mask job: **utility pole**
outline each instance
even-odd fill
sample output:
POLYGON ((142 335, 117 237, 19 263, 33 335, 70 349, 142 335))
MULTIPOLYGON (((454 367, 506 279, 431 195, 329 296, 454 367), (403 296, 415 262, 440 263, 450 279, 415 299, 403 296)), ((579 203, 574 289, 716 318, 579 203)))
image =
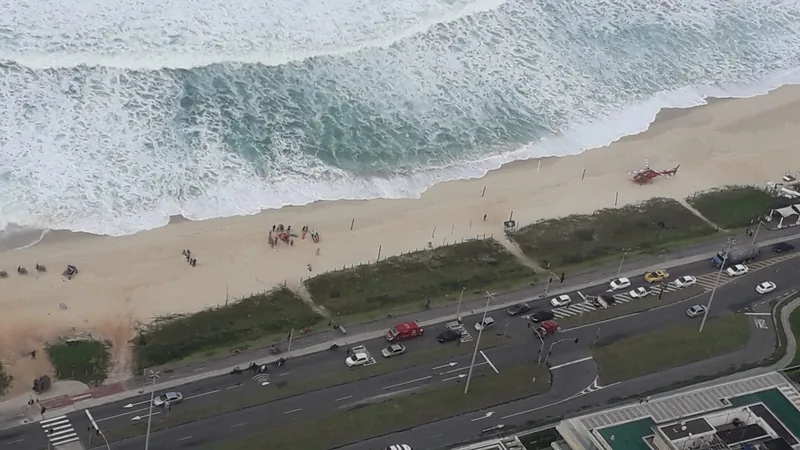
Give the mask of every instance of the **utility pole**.
POLYGON ((110 450, 110 445, 101 429, 99 427, 88 409, 84 410, 86 415, 95 431, 99 435, 103 438, 107 449, 110 450))
POLYGON ((592 350, 594 349, 599 339, 600 335, 600 329, 598 326, 597 332, 592 344, 591 349, 592 350))
POLYGON ((761 226, 762 224, 761 219, 759 218, 757 227, 754 234, 752 242, 752 244, 756 244, 756 240, 761 226))
POLYGON ((159 372, 157 371, 147 370, 152 381, 151 395, 148 413, 148 418, 146 434, 145 445, 145 450, 149 450, 149 440, 151 428, 152 411, 153 407, 156 381, 159 376, 159 372))
POLYGON ((288 340, 287 353, 291 352, 291 346, 293 338, 294 329, 292 328, 290 331, 288 338, 288 340))
POLYGON ((715 283, 710 295, 709 300, 706 306, 704 314, 698 332, 702 333, 709 314, 716 291, 728 258, 729 253, 736 240, 732 238, 728 238, 728 244, 726 250, 725 255, 722 261, 716 278, 715 283))
POLYGON ((462 286, 460 295, 457 307, 456 316, 458 322, 460 323, 461 321, 460 310, 463 299, 464 292, 466 288, 462 286))
POLYGON ((533 331, 535 332, 537 336, 540 340, 540 348, 538 357, 537 362, 537 370, 538 370, 541 364, 544 347, 544 341, 542 337, 538 332, 538 330, 533 331))
MULTIPOLYGON (((484 326, 481 326, 477 337, 474 351, 472 357, 471 363, 469 369, 465 386, 464 394, 466 395, 468 392, 475 363, 484 326)), ((492 294, 487 291, 486 293, 487 297, 487 300, 484 312, 480 323, 484 324, 490 302, 493 298, 492 294)))
POLYGON ((620 263, 618 269, 617 274, 617 278, 620 276, 622 267, 623 267, 623 264, 627 255, 627 251, 626 249, 623 253, 623 255, 620 263))
POLYGON ((548 279, 548 281, 545 287, 545 288, 544 292, 542 296, 547 296, 550 284, 551 284, 552 280, 552 275, 550 275, 548 279))

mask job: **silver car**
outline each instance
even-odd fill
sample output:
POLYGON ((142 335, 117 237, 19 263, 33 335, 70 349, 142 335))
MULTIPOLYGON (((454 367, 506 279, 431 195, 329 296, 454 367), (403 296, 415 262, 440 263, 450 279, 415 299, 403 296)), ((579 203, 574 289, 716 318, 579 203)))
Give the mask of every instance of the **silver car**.
POLYGON ((686 313, 688 317, 692 318, 700 316, 704 314, 706 310, 706 307, 702 305, 695 305, 687 309, 686 313))
POLYGON ((157 407, 164 406, 168 404, 173 405, 182 401, 183 395, 179 392, 167 392, 153 399, 153 405, 157 407))

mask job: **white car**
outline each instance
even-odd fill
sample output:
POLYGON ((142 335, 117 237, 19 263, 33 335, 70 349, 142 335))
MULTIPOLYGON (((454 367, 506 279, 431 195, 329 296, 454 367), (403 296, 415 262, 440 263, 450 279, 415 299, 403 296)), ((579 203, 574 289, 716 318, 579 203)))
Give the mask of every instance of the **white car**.
POLYGON ((562 307, 569 306, 572 302, 572 301, 569 295, 565 294, 564 294, 557 297, 553 298, 550 302, 553 307, 562 307))
POLYGON ((481 322, 477 322, 474 327, 476 331, 481 331, 482 329, 486 329, 492 327, 495 323, 494 319, 490 317, 485 317, 481 322))
POLYGON ((776 284, 770 281, 766 281, 761 283, 756 287, 756 291, 760 294, 765 294, 769 293, 773 291, 777 288, 776 284))
POLYGON ((674 282, 677 287, 682 288, 689 287, 694 285, 697 283, 697 279, 695 277, 687 275, 688 276, 683 276, 675 280, 675 282, 674 282))
POLYGON ((366 364, 370 362, 370 356, 366 353, 356 353, 349 357, 345 359, 345 363, 348 367, 352 367, 361 366, 366 364))
POLYGON ((620 278, 612 280, 609 284, 610 289, 615 291, 618 290, 629 288, 631 285, 631 281, 627 278, 620 278))
POLYGON ((687 309, 686 313, 688 317, 692 318, 697 317, 703 315, 706 311, 706 307, 702 305, 695 305, 687 309))
POLYGON ((160 406, 173 405, 182 401, 183 395, 179 392, 168 392, 157 397, 153 401, 153 406, 160 407, 160 406))
POLYGON ((388 358, 399 355, 405 353, 406 349, 403 345, 399 344, 393 344, 381 350, 381 353, 384 358, 388 358))
POLYGON ((629 292, 630 297, 633 298, 640 298, 648 296, 651 292, 647 289, 643 287, 639 287, 629 292))
POLYGON ((748 267, 742 264, 737 264, 733 266, 728 268, 727 268, 726 272, 730 277, 734 277, 743 275, 748 273, 749 270, 748 267))

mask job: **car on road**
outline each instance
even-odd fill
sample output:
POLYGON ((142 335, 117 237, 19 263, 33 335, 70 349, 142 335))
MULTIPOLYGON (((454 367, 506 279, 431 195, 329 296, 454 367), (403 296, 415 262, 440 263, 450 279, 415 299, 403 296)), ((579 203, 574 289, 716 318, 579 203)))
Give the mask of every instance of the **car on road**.
POLYGON ((361 352, 357 352, 350 356, 345 359, 345 363, 348 367, 352 367, 361 366, 366 364, 370 362, 371 358, 367 353, 361 352))
POLYGON ((629 294, 631 298, 640 298, 648 296, 651 292, 647 289, 643 287, 639 287, 635 289, 630 291, 629 294))
POLYGON ((486 317, 481 320, 474 325, 475 330, 478 331, 492 327, 495 323, 494 319, 491 317, 486 317))
POLYGON ((749 270, 747 266, 742 264, 737 264, 733 266, 726 269, 726 273, 731 277, 741 276, 742 275, 747 274, 749 270))
POLYGON ((599 297, 593 297, 595 298, 591 298, 590 302, 595 308, 599 308, 603 309, 608 308, 608 304, 603 298, 599 297))
POLYGON ((688 275, 677 278, 675 281, 675 285, 680 288, 683 288, 692 286, 696 284, 697 283, 697 279, 695 277, 688 275))
POLYGON ((664 281, 670 278, 670 274, 665 270, 658 270, 651 272, 645 272, 644 277, 645 281, 649 283, 656 283, 664 281))
POLYGON ((625 289, 631 286, 631 281, 627 278, 618 278, 610 281, 609 286, 611 290, 618 290, 625 289))
POLYGON ((559 307, 564 307, 569 306, 572 302, 570 296, 566 294, 562 294, 557 297, 553 298, 550 302, 551 306, 558 308, 559 307))
POLYGON ((437 335, 437 341, 441 343, 450 342, 455 341, 461 338, 461 332, 457 330, 452 329, 448 329, 437 335))
POLYGON ((785 243, 780 243, 776 244, 772 247, 772 251, 775 253, 785 253, 794 250, 794 246, 788 243, 783 242, 785 243))
POLYGON ((395 356, 400 355, 406 352, 406 347, 400 344, 393 344, 381 350, 381 355, 385 358, 389 358, 395 356))
POLYGON ((555 315, 551 310, 539 310, 530 315, 530 320, 534 322, 543 322, 554 319, 555 315))
POLYGON ((706 307, 702 305, 694 305, 686 310, 686 313, 688 317, 692 318, 700 316, 704 314, 706 310, 706 307))
POLYGON ((532 308, 526 303, 519 303, 508 308, 507 313, 511 316, 515 316, 529 312, 532 308))
POLYGON ((384 450, 413 450, 413 449, 410 445, 404 444, 401 444, 397 445, 391 445, 384 450))
POLYGON ((153 406, 159 407, 164 406, 168 404, 173 405, 182 401, 183 395, 179 392, 172 391, 174 392, 168 392, 160 395, 153 400, 153 406))
POLYGON ((773 282, 769 281, 765 281, 756 286, 756 291, 760 294, 767 294, 774 291, 777 287, 777 285, 773 282))

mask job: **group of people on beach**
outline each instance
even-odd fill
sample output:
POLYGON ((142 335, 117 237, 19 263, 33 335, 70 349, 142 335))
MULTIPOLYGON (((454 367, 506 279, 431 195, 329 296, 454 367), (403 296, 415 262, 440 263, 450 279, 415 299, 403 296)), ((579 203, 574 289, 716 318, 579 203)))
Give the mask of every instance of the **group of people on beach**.
MULTIPOLYGON (((62 272, 62 276, 63 276, 69 280, 76 275, 77 275, 78 271, 77 267, 73 265, 67 265, 67 269, 62 272)), ((47 267, 41 264, 36 263, 35 268, 37 272, 42 273, 47 272, 47 267)), ((28 275, 28 271, 26 267, 22 266, 18 266, 16 270, 19 275, 28 275)), ((0 270, 0 278, 8 278, 8 272, 4 270, 0 270)))
MULTIPOLYGON (((268 237, 269 246, 273 248, 280 242, 293 246, 294 244, 294 238, 299 236, 293 231, 291 225, 285 226, 282 223, 277 225, 273 225, 268 237)), ((319 233, 315 231, 309 231, 308 225, 304 225, 301 229, 300 239, 305 239, 306 235, 310 235, 313 242, 317 244, 320 240, 319 233)))
POLYGON ((197 261, 197 260, 189 249, 186 249, 182 251, 182 255, 184 256, 187 263, 192 267, 196 267, 197 261))

